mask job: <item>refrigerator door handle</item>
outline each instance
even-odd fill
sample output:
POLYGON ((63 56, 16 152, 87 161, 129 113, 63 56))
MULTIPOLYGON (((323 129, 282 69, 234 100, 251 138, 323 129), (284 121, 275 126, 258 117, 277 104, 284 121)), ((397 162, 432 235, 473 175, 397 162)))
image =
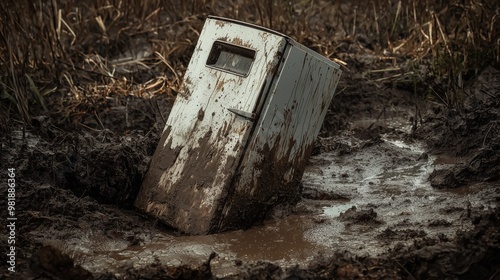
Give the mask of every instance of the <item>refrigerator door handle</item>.
POLYGON ((233 108, 228 108, 226 109, 233 113, 237 115, 247 119, 251 121, 254 121, 255 115, 256 114, 240 110, 233 108))

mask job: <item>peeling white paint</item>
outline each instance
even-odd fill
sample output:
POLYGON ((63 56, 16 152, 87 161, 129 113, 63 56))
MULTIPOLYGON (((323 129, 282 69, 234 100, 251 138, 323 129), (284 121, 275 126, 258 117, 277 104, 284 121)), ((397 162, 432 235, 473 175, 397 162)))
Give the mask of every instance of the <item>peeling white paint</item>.
POLYGON ((258 200, 267 205, 280 196, 284 186, 288 186, 302 176, 309 149, 317 136, 340 76, 338 65, 277 32, 242 22, 212 17, 207 19, 184 77, 183 90, 179 93, 166 124, 161 144, 156 152, 136 202, 137 207, 153 214, 155 209, 162 209, 161 220, 185 232, 200 234, 232 227, 234 221, 242 218, 239 211, 260 212, 267 210, 257 205, 247 205, 237 202, 258 200), (275 192, 267 194, 266 179, 276 183, 275 192))

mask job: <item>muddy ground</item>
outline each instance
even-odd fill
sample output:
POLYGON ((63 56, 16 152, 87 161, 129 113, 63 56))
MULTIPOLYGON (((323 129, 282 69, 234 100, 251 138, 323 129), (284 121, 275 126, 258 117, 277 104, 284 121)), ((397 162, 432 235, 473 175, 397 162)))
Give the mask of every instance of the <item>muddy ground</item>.
MULTIPOLYGON (((82 119, 78 128, 63 125, 62 116, 56 114, 41 114, 33 118, 30 126, 13 123, 11 132, 1 136, 2 181, 6 182, 6 168, 15 168, 16 179, 17 251, 16 275, 3 271, 3 276, 21 279, 362 279, 455 279, 500 279, 500 79, 498 70, 489 67, 473 83, 479 94, 471 94, 462 108, 452 109, 436 102, 423 108, 417 106, 419 98, 404 82, 375 82, 363 74, 368 69, 386 68, 385 62, 373 57, 354 56, 350 51, 338 55, 351 66, 344 73, 304 177, 302 199, 290 212, 277 209, 266 221, 248 230, 222 233, 208 236, 184 236, 134 209, 133 203, 173 101, 159 96, 152 99, 118 96, 106 99, 93 116, 82 119)), ((6 194, 6 183, 1 183, 1 190, 6 194)))

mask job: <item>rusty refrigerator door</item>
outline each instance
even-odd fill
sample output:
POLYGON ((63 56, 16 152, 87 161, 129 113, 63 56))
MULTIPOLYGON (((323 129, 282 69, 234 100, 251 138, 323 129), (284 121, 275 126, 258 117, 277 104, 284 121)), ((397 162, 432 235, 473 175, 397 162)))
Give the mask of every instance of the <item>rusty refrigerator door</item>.
POLYGON ((195 234, 206 234, 218 228, 222 211, 229 194, 232 180, 236 173, 255 125, 255 119, 260 113, 287 42, 286 38, 263 28, 210 18, 206 22, 198 41, 185 75, 183 89, 177 97, 165 127, 159 144, 136 200, 136 207, 158 218, 162 221, 184 232, 195 234))

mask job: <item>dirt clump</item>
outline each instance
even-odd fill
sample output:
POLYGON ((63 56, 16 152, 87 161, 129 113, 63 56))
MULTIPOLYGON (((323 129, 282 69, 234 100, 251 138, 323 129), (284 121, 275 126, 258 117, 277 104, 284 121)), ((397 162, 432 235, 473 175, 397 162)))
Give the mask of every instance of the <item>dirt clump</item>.
POLYGON ((349 198, 342 194, 341 194, 334 192, 306 187, 304 187, 301 193, 303 198, 307 199, 318 200, 338 200, 342 201, 349 200, 349 198))
POLYGON ((418 230, 407 229, 405 230, 395 230, 388 228, 378 235, 378 238, 391 242, 395 240, 412 240, 416 238, 422 238, 428 235, 424 232, 426 231, 418 230))
POLYGON ((207 260, 198 266, 185 265, 175 266, 166 266, 162 265, 158 262, 151 264, 149 267, 137 269, 128 269, 123 277, 117 277, 112 274, 102 274, 98 275, 93 279, 98 280, 135 279, 159 279, 178 280, 176 279, 185 280, 191 279, 196 280, 214 279, 211 270, 210 262, 216 257, 216 253, 212 253, 207 260))
POLYGON ((431 148, 431 152, 439 154, 446 154, 465 158, 465 164, 456 164, 452 169, 448 167, 444 170, 435 170, 429 178, 433 187, 440 188, 455 188, 479 181, 492 182, 500 180, 500 167, 498 163, 500 159, 500 103, 497 99, 489 102, 477 101, 472 103, 461 111, 448 110, 429 115, 423 126, 416 130, 416 136, 425 140, 431 148))
POLYGON ((377 214, 373 208, 371 208, 363 210, 357 209, 356 205, 351 207, 351 208, 340 214, 340 219, 343 221, 347 221, 354 224, 381 224, 382 222, 377 219, 377 214))
POLYGON ((435 170, 430 174, 429 179, 432 187, 439 188, 437 189, 453 188, 457 187, 459 183, 453 171, 448 169, 445 169, 441 170, 435 170))
POLYGON ((86 280, 94 279, 93 278, 92 274, 80 266, 74 264, 73 259, 52 246, 43 246, 33 255, 29 262, 30 271, 25 276, 26 278, 43 279, 63 279, 86 280))
POLYGON ((147 169, 151 154, 154 149, 153 139, 157 139, 157 135, 111 136, 104 133, 96 138, 85 135, 76 137, 72 142, 66 144, 68 148, 54 153, 56 162, 53 174, 56 183, 72 191, 79 197, 88 195, 96 199, 101 203, 112 204, 123 207, 131 208, 138 192, 144 175, 147 169), (90 143, 80 144, 85 141, 90 143))

